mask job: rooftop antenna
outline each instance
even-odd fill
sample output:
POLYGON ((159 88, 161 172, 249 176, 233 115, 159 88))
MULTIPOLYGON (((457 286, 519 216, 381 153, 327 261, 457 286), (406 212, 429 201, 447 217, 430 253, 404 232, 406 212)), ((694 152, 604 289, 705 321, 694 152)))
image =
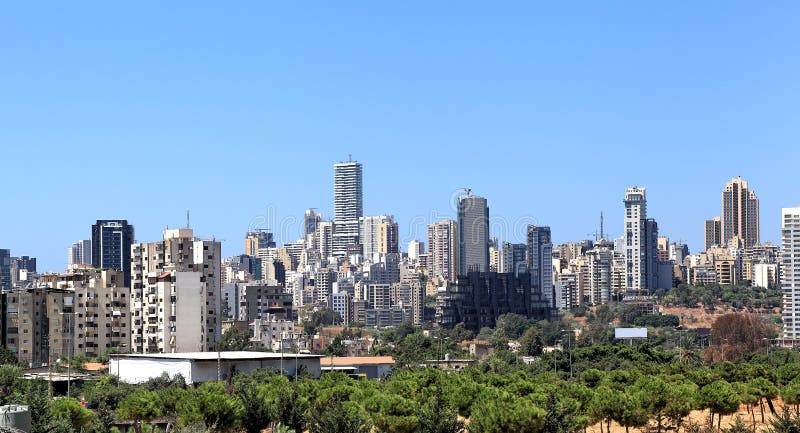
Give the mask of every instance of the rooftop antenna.
POLYGON ((186 227, 187 229, 190 228, 190 212, 187 208, 186 215, 186 227))
POLYGON ((348 154, 348 162, 352 162, 352 154, 348 154))

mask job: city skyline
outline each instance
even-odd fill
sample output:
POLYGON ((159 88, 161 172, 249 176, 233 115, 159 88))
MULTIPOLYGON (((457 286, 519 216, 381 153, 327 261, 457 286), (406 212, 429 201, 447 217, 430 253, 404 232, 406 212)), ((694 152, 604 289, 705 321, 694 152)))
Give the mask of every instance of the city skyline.
MULTIPOLYGON (((427 226, 432 223, 458 219, 457 201, 465 188, 456 188, 450 196, 452 206, 457 207, 444 211, 434 209, 426 213, 421 212, 405 222, 398 221, 400 250, 405 252, 408 243, 413 240, 427 242, 427 226)), ((526 228, 528 223, 546 225, 550 224, 524 215, 513 218, 492 214, 490 218, 490 237, 497 238, 501 242, 523 243, 527 240, 526 228)), ((301 215, 288 215, 276 223, 277 229, 263 225, 250 226, 252 230, 265 230, 273 235, 278 246, 303 238, 306 224, 301 215)), ((37 257, 39 265, 40 272, 60 272, 67 269, 71 242, 65 246, 60 256, 48 262, 47 257, 32 251, 10 248, 13 256, 26 255, 37 257), (55 268, 46 267, 55 261, 55 268)), ((224 258, 246 253, 243 242, 250 231, 236 233, 227 226, 224 232, 239 234, 238 238, 229 239, 214 235, 201 234, 201 238, 222 241, 224 258)), ((612 240, 622 236, 624 200, 620 200, 619 212, 610 212, 618 218, 609 219, 609 211, 604 209, 606 220, 605 238, 612 240), (617 225, 620 229, 614 230, 617 225)), ((674 242, 681 240, 687 243, 692 253, 700 252, 704 249, 705 239, 704 226, 705 220, 700 220, 696 225, 700 234, 695 242, 680 234, 659 232, 674 242)), ((583 236, 553 233, 553 245, 592 239, 599 233, 599 214, 594 217, 597 223, 591 231, 583 236)), ((160 238, 164 229, 184 228, 188 222, 183 220, 183 224, 165 225, 152 237, 144 239, 134 238, 138 242, 151 242, 160 238)), ((760 229, 763 243, 770 243, 780 245, 780 226, 777 234, 764 234, 764 228, 760 229)), ((333 221, 333 211, 327 213, 322 211, 322 221, 333 221)), ((262 224, 269 220, 262 215, 252 218, 262 224)), ((381 214, 364 212, 365 217, 381 216, 381 214)), ((492 206, 491 196, 487 196, 485 201, 492 206)), ((131 226, 139 227, 134 221, 130 221, 131 226)), ((360 166, 364 164, 359 161, 352 161, 360 166)), ((727 181, 716 195, 723 191, 727 181)), ((552 225, 559 227, 558 219, 552 225)), ((370 197, 365 197, 363 202, 368 202, 370 197)), ((717 213, 719 213, 719 203, 717 198, 717 213)), ((652 206, 652 201, 648 200, 648 207, 652 206)), ((776 224, 780 225, 780 213, 776 224)), ((199 231, 204 232, 205 228, 201 227, 199 231)), ((330 165, 340 164, 333 161, 330 165)), ((334 184, 332 175, 330 184, 334 184)), ((188 217, 184 212, 183 217, 188 217)), ((89 233, 91 239, 91 229, 89 233)))
MULTIPOLYGON (((158 240, 164 227, 182 227, 187 208, 199 236, 224 240, 224 256, 240 252, 242 233, 292 219, 301 221, 306 208, 318 208, 326 220, 333 217, 331 162, 346 160, 348 152, 364 164, 364 215, 395 215, 404 248, 417 218, 425 219, 416 238, 424 241, 424 225, 438 218, 456 219, 451 197, 466 186, 488 199, 493 216, 551 226, 554 244, 581 239, 597 229, 600 210, 605 212, 609 234, 620 236, 622 191, 635 184, 648 188, 649 213, 657 218, 660 234, 686 241, 694 253, 703 247, 703 221, 719 215, 719 194, 728 180, 741 175, 758 193, 762 242, 780 243, 780 209, 799 205, 791 173, 779 164, 800 158, 800 126, 795 117, 798 28, 792 19, 800 6, 768 7, 732 3, 723 10, 713 5, 583 5, 581 14, 563 5, 510 4, 505 8, 463 3, 458 10, 432 4, 299 7, 255 4, 222 10, 194 4, 189 18, 183 8, 123 5, 113 8, 55 4, 45 9, 13 4, 7 12, 14 19, 0 27, 4 53, 15 65, 0 72, 3 85, 2 174, 13 187, 6 188, 0 223, 0 247, 39 258, 41 271, 63 271, 67 247, 88 237, 87 228, 95 219, 126 219, 136 226, 138 242, 158 240), (202 168, 203 175, 176 188, 164 188, 162 176, 142 175, 143 169, 176 161, 185 169, 202 168)), ((275 233, 279 243, 298 239, 300 223, 289 234, 275 233)), ((522 242, 521 230, 499 240, 522 242)))

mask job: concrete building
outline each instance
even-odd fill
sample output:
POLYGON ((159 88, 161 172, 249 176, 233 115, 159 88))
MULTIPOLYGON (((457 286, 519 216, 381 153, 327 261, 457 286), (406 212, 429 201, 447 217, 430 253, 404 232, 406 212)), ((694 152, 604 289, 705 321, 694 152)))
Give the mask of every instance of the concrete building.
POLYGON ((195 238, 192 229, 165 229, 162 241, 136 244, 132 246, 132 263, 133 283, 130 306, 132 326, 131 352, 136 353, 167 353, 214 350, 221 335, 221 293, 222 289, 221 272, 221 242, 213 240, 203 240, 195 238))
POLYGON ((504 274, 471 272, 465 276, 460 276, 455 284, 451 284, 437 294, 436 321, 444 327, 450 327, 463 322, 466 328, 477 332, 483 327, 494 327, 498 316, 508 313, 520 314, 530 319, 540 320, 550 318, 553 300, 544 298, 539 290, 531 287, 531 276, 527 274, 516 275, 509 273, 504 274))
POLYGON ((250 373, 260 369, 271 369, 284 372, 287 376, 294 376, 298 368, 303 367, 315 378, 320 377, 320 355, 236 351, 232 352, 185 352, 181 353, 110 355, 109 364, 109 373, 117 376, 123 383, 138 384, 165 374, 172 378, 179 374, 191 385, 209 381, 226 380, 235 372, 250 373))
POLYGON ((738 176, 727 183, 722 193, 721 236, 722 245, 727 245, 736 240, 744 247, 749 247, 759 244, 760 240, 759 205, 759 200, 753 191, 749 189, 747 182, 738 176))
POLYGON ((717 246, 722 246, 721 223, 721 218, 718 216, 710 220, 706 220, 704 224, 704 250, 717 246))
POLYGON ((419 261, 421 255, 425 254, 425 243, 419 241, 415 239, 410 242, 408 246, 408 258, 410 262, 415 262, 419 261))
POLYGON ((362 166, 359 162, 351 161, 334 164, 334 218, 335 228, 332 241, 332 255, 338 257, 346 257, 348 247, 359 244, 359 220, 363 215, 362 166))
POLYGON ((481 272, 488 272, 489 268, 489 210, 486 198, 473 195, 467 189, 467 194, 459 197, 458 204, 458 215, 459 245, 458 249, 459 257, 458 263, 459 275, 464 275, 468 272, 474 271, 481 272))
POLYGON ((455 281, 458 275, 459 265, 459 258, 458 225, 455 221, 449 220, 445 220, 428 225, 428 243, 429 247, 427 263, 429 274, 434 277, 440 277, 450 281, 455 281))
POLYGON ((258 254, 259 249, 266 248, 275 248, 276 244, 274 241, 274 237, 272 232, 263 230, 248 231, 245 236, 245 255, 256 257, 258 254))
POLYGON ((556 308, 556 300, 554 288, 553 271, 553 247, 551 237, 551 232, 549 226, 539 226, 527 225, 527 238, 526 253, 527 271, 530 275, 531 281, 531 291, 539 293, 547 301, 550 308, 556 308))
POLYGON ((295 334, 294 321, 267 315, 266 317, 258 319, 252 321, 251 343, 257 348, 264 349, 275 352, 280 352, 292 349, 292 344, 296 339, 295 334))
POLYGON ((658 227, 654 219, 647 219, 646 189, 635 187, 627 189, 624 202, 625 210, 624 225, 625 223, 624 248, 626 263, 626 297, 630 300, 639 299, 644 296, 648 296, 657 288, 658 282, 658 227))
POLYGON ((527 248, 527 244, 523 243, 515 243, 505 242, 502 244, 501 259, 500 266, 498 272, 503 273, 511 273, 518 274, 527 272, 527 264, 526 260, 527 248))
POLYGON ((338 276, 336 272, 329 269, 322 269, 314 274, 313 289, 313 303, 318 306, 331 308, 331 296, 333 292, 333 284, 338 281, 338 276))
POLYGON ((592 305, 606 304, 610 302, 613 291, 613 274, 614 252, 608 248, 599 247, 586 252, 587 275, 587 286, 584 290, 583 293, 587 301, 592 305))
POLYGON ((778 287, 779 279, 779 268, 777 264, 758 263, 753 265, 753 270, 752 285, 756 287, 773 288, 778 287))
POLYGON ((578 285, 579 275, 570 271, 566 271, 557 275, 557 279, 555 285, 555 307, 560 311, 566 312, 579 305, 579 290, 578 285))
POLYGON ((376 216, 364 216, 359 218, 360 232, 360 236, 359 241, 362 247, 363 255, 365 259, 372 260, 376 255, 381 253, 386 254, 390 249, 392 253, 397 253, 397 225, 394 221, 394 217, 390 215, 380 215, 376 216))
POLYGON ((129 265, 131 261, 131 245, 135 242, 134 229, 133 225, 128 224, 127 220, 97 220, 91 229, 92 233, 92 244, 91 248, 92 258, 91 264, 96 268, 117 270, 124 273, 124 286, 131 287, 131 271, 129 265))
POLYGON ((783 327, 783 337, 787 344, 795 345, 800 342, 800 206, 791 208, 783 208, 781 221, 783 258, 781 271, 782 275, 781 281, 783 294, 783 307, 782 311, 783 327))
POLYGON ((250 322, 256 320, 269 318, 282 319, 292 319, 292 294, 285 291, 284 287, 280 285, 266 285, 252 283, 239 285, 239 297, 238 320, 250 322))
POLYGON ((12 286, 11 269, 11 254, 10 249, 0 249, 0 290, 5 291, 11 290, 12 286))
POLYGON ((322 215, 319 213, 317 213, 315 208, 312 208, 305 211, 304 216, 304 236, 313 235, 317 230, 318 225, 322 220, 322 215))
POLYGON ((391 371, 395 364, 395 360, 390 356, 371 356, 367 357, 324 357, 320 359, 322 371, 339 371, 344 372, 350 375, 361 376, 367 379, 381 379, 391 371))
POLYGON ((74 242, 70 248, 68 248, 68 269, 69 269, 76 265, 87 264, 92 265, 92 240, 79 240, 81 241, 74 242))

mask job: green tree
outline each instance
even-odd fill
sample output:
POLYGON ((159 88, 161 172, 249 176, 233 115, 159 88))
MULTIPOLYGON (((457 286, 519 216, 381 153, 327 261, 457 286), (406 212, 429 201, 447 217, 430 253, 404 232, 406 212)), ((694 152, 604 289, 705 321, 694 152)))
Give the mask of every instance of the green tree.
POLYGON ((234 383, 233 394, 240 400, 243 409, 241 419, 242 427, 249 433, 258 433, 269 426, 274 420, 270 408, 266 403, 266 387, 260 384, 250 375, 238 375, 234 383))
POLYGON ((499 316, 496 321, 495 329, 501 329, 509 339, 517 339, 533 324, 524 316, 513 313, 508 313, 499 316))
POLYGON ((433 397, 425 404, 420 405, 419 414, 419 433, 464 433, 464 423, 458 419, 458 414, 456 408, 448 403, 444 398, 442 389, 439 384, 433 387, 433 397))
POLYGON ((142 423, 151 421, 161 415, 161 407, 160 396, 156 392, 144 390, 139 390, 124 398, 120 403, 116 411, 118 416, 123 419, 132 421, 135 433, 142 433, 142 423))
POLYGON ((222 335, 217 347, 221 351, 241 351, 250 347, 250 335, 247 331, 241 330, 235 327, 229 327, 222 335))
POLYGON ((11 397, 18 379, 22 376, 22 370, 20 367, 13 365, 0 365, 0 405, 5 405, 11 403, 11 397))
POLYGON ((222 432, 235 430, 238 426, 244 409, 240 400, 227 394, 224 385, 218 382, 205 382, 196 389, 188 391, 179 404, 182 424, 186 425, 196 421, 202 421, 207 428, 222 432))
POLYGON ((800 377, 798 377, 789 382, 781 391, 781 397, 786 405, 795 405, 795 409, 796 413, 800 414, 800 377))
POLYGON ((711 413, 710 422, 712 426, 714 415, 718 416, 717 428, 720 428, 722 416, 734 413, 738 410, 740 401, 735 389, 730 383, 724 380, 718 380, 700 388, 699 399, 702 406, 709 409, 711 413))
POLYGON ((514 398, 510 396, 497 396, 499 397, 483 400, 473 409, 468 428, 469 433, 504 433, 508 432, 527 433, 539 433, 543 427, 546 415, 545 411, 534 404, 529 399, 519 398, 514 398))
POLYGON ((309 417, 309 431, 312 433, 370 433, 372 427, 369 418, 363 408, 358 404, 348 400, 344 394, 339 390, 332 390, 331 394, 326 398, 317 400, 312 406, 309 417))
POLYGON ((542 354, 544 345, 543 337, 541 330, 533 326, 527 329, 522 335, 519 341, 520 345, 519 353, 525 356, 537 356, 542 354))
POLYGON ((81 405, 79 401, 73 398, 60 398, 51 403, 51 409, 53 416, 57 419, 64 419, 70 427, 75 431, 81 431, 81 429, 89 425, 92 420, 93 416, 92 412, 81 405))

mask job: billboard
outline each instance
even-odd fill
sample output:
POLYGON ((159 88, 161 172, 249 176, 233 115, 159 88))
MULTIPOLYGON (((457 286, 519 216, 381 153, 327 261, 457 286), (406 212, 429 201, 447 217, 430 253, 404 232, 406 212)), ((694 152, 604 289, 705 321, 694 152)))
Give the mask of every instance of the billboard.
POLYGON ((647 328, 615 328, 615 338, 618 339, 643 338, 647 338, 647 328))

